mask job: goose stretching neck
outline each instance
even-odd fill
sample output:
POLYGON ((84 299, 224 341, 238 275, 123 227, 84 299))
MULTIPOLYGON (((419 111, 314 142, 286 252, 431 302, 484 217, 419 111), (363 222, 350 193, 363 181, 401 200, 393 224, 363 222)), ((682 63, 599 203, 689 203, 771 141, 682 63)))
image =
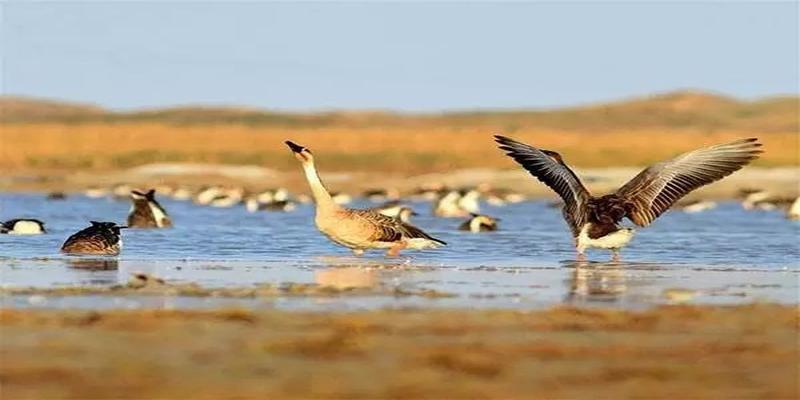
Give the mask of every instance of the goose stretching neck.
POLYGON ((432 237, 420 229, 398 219, 383 215, 374 210, 365 210, 345 208, 335 202, 321 180, 317 171, 311 151, 304 147, 288 140, 285 143, 301 163, 316 204, 315 224, 320 231, 333 242, 352 250, 354 254, 359 255, 369 249, 387 249, 387 256, 397 256, 402 249, 427 249, 434 248, 447 244, 442 241, 432 237))
POLYGON ((585 250, 592 247, 610 249, 617 259, 619 250, 630 242, 635 230, 620 226, 621 219, 626 218, 641 227, 646 227, 681 198, 696 189, 721 179, 740 169, 759 156, 761 144, 754 137, 687 152, 672 159, 649 166, 615 192, 599 197, 591 195, 574 172, 568 167, 559 153, 534 147, 507 137, 496 135, 495 139, 499 147, 531 174, 558 194, 563 200, 562 213, 572 232, 579 258, 583 259, 585 250))

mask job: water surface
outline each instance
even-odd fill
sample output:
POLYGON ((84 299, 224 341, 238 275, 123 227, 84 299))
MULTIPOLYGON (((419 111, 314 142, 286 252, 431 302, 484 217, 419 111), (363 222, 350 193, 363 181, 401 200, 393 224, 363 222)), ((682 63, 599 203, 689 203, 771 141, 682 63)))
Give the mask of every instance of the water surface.
MULTIPOLYGON (((691 301, 699 303, 736 303, 758 301, 798 303, 798 223, 786 220, 780 212, 747 212, 734 202, 722 203, 718 208, 698 214, 670 211, 650 227, 639 230, 631 245, 622 252, 622 262, 612 264, 608 251, 589 251, 590 262, 575 263, 571 238, 558 210, 549 208, 543 200, 498 207, 483 205, 483 212, 501 218, 501 230, 477 235, 456 230, 461 220, 431 217, 429 203, 411 203, 422 215, 413 222, 450 245, 442 249, 408 253, 393 260, 376 251, 356 258, 346 249, 333 245, 314 229, 312 206, 303 206, 290 213, 265 212, 249 213, 242 207, 218 209, 169 200, 161 201, 175 222, 173 230, 125 230, 123 253, 118 257, 98 259, 63 256, 57 251, 66 237, 97 219, 124 223, 129 207, 128 202, 72 196, 64 201, 48 201, 40 194, 1 194, 0 219, 35 217, 46 221, 49 234, 37 236, 0 235, 0 279, 4 287, 53 287, 75 285, 113 285, 127 282, 133 272, 146 272, 176 283, 194 282, 207 287, 236 287, 260 284, 306 283, 339 284, 342 280, 357 285, 439 290, 455 296, 433 299, 417 297, 371 296, 362 297, 250 299, 216 299, 82 296, 44 299, 9 295, 2 300, 4 306, 84 307, 201 307, 215 305, 236 305, 310 309, 344 309, 419 306, 500 307, 530 308, 562 303, 639 308, 670 301, 663 291, 676 288, 692 292, 691 301)), ((355 206, 371 206, 366 201, 355 206)))

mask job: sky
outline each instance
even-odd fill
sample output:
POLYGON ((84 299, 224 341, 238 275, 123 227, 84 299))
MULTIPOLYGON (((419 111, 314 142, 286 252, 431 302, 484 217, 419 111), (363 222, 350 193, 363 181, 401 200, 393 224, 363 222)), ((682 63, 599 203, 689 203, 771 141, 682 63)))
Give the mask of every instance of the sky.
POLYGON ((689 88, 706 90, 747 99, 798 92, 798 2, 701 2, 697 3, 621 2, 445 3, 424 2, 386 3, 152 2, 28 2, 0 0, 1 93, 86 102, 121 110, 192 104, 243 105, 282 110, 379 109, 430 111, 459 109, 544 108, 591 103, 689 88))

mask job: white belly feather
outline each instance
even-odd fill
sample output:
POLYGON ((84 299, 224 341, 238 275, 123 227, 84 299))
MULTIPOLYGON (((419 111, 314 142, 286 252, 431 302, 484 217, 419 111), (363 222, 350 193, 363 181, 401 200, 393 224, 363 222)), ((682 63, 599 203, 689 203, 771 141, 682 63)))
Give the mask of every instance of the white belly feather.
POLYGON ((588 232, 592 224, 586 224, 582 229, 577 240, 577 245, 578 251, 582 253, 585 249, 590 248, 615 249, 619 249, 628 244, 633 237, 635 230, 628 228, 623 228, 604 236, 593 239, 589 237, 588 232))
POLYGON ((43 233, 42 227, 38 223, 31 221, 27 221, 23 220, 21 221, 17 221, 12 228, 14 228, 7 233, 15 235, 34 235, 43 233))
POLYGON ((155 204, 149 203, 148 204, 153 215, 157 226, 158 228, 164 227, 164 221, 166 217, 165 213, 158 207, 155 204))

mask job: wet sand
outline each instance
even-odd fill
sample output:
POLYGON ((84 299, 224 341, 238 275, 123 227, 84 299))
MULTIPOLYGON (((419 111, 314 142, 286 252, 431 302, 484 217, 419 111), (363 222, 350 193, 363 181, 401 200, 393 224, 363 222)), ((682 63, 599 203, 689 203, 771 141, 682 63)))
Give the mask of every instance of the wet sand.
POLYGON ((391 310, 345 313, 313 313, 260 310, 169 311, 165 310, 107 311, 0 310, 0 380, 3 398, 420 398, 612 398, 631 397, 664 398, 798 398, 798 308, 758 304, 732 307, 688 306, 662 306, 639 312, 561 307, 540 311, 485 310, 391 310))

